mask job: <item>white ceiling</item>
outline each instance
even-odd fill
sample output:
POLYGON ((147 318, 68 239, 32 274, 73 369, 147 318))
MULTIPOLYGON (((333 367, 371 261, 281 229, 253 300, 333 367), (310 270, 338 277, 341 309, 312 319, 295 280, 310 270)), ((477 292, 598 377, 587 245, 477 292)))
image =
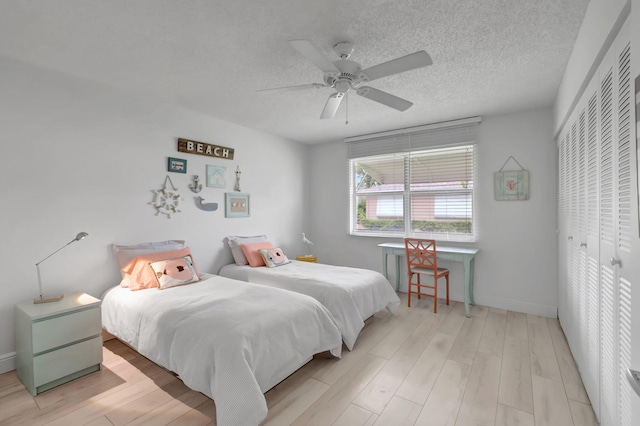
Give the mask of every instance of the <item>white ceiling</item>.
POLYGON ((29 63, 111 85, 263 131, 306 143, 331 141, 357 135, 477 115, 489 115, 552 105, 589 0, 162 0, 0 0, 0 53, 29 63), (290 39, 310 39, 330 60, 337 59, 331 47, 339 41, 352 41, 356 48, 351 58, 365 68, 420 50, 426 50, 435 62, 432 66, 373 81, 369 85, 413 102, 414 106, 402 113, 356 95, 348 97, 349 124, 345 124, 345 102, 333 120, 318 119, 331 89, 275 93, 255 93, 259 89, 322 82, 322 72, 287 44, 290 39))

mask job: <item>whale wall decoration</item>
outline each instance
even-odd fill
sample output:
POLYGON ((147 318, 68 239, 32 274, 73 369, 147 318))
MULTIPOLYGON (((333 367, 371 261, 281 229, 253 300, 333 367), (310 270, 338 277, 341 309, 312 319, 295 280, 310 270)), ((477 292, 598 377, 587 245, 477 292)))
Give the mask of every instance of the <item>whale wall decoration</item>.
POLYGON ((216 211, 218 208, 218 203, 206 203, 204 202, 204 198, 200 196, 196 197, 195 196, 196 204, 201 210, 208 211, 216 211))

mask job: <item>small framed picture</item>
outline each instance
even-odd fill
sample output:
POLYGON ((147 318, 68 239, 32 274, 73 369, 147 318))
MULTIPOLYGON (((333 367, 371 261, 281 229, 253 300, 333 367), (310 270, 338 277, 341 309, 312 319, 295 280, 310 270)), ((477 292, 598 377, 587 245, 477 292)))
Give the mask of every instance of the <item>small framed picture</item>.
POLYGON ((220 188, 226 188, 226 167, 220 166, 210 165, 206 165, 206 169, 207 177, 206 183, 207 187, 220 188))
POLYGON ((166 169, 170 172, 182 173, 186 173, 187 171, 187 160, 185 159, 181 159, 170 157, 168 159, 168 169, 166 169))
POLYGON ((250 217, 250 195, 245 193, 225 193, 225 217, 229 218, 242 217, 250 217))
POLYGON ((529 200, 529 173, 525 170, 519 170, 517 171, 512 171, 498 172, 494 173, 494 195, 496 201, 504 201, 529 200))

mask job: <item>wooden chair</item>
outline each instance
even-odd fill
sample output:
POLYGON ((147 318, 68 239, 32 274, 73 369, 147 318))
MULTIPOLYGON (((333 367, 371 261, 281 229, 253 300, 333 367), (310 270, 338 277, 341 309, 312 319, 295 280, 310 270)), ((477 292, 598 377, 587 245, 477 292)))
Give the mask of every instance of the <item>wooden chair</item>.
POLYGON ((436 245, 436 240, 413 238, 404 238, 407 263, 408 279, 408 307, 411 307, 411 298, 412 294, 417 294, 419 300, 421 296, 434 297, 434 313, 437 313, 438 278, 446 277, 446 304, 449 305, 449 270, 446 268, 441 268, 437 267, 436 245), (421 283, 420 277, 422 274, 431 276, 433 281, 432 285, 421 283), (433 294, 426 294, 421 291, 422 288, 428 288, 433 290, 433 294), (417 275, 417 282, 413 282, 414 275, 417 275), (414 285, 416 290, 411 291, 414 285))

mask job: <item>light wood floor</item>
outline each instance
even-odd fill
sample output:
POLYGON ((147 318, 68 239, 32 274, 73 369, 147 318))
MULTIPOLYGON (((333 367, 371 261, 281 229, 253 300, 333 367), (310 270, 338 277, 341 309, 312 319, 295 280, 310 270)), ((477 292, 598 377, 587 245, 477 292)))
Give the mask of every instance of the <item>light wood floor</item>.
MULTIPOLYGON (((440 301, 438 314, 432 314, 432 299, 425 299, 406 309, 406 295, 401 295, 404 305, 394 315, 382 311, 369 319, 352 352, 344 350, 342 359, 318 356, 266 394, 270 414, 263 424, 274 425, 524 425, 597 425, 596 420, 562 331, 557 320, 479 306, 472 307, 472 318, 465 318, 463 304, 457 302, 447 306, 440 301)), ((57 425, 69 426, 82 425, 104 426, 121 425, 215 425, 215 407, 213 401, 201 394, 190 390, 175 377, 116 340, 105 342, 103 370, 32 397, 18 380, 15 371, 0 375, 0 424, 57 425)))

